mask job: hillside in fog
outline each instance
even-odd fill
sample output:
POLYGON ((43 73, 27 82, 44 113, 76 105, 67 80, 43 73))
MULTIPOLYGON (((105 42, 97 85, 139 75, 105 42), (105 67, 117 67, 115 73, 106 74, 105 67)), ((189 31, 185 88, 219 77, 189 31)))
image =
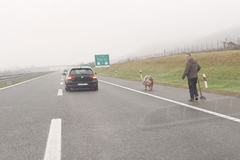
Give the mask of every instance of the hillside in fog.
POLYGON ((203 38, 193 39, 192 44, 210 43, 213 42, 222 41, 226 39, 227 38, 235 40, 239 42, 240 40, 240 26, 232 28, 230 28, 230 29, 219 32, 214 33, 208 36, 202 37, 203 38))

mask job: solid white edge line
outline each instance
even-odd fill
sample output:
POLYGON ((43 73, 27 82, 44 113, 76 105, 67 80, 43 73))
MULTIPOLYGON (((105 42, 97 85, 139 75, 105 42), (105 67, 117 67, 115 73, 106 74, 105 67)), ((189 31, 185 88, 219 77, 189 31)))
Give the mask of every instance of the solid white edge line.
POLYGON ((44 159, 45 160, 61 160, 61 130, 62 120, 60 119, 52 119, 51 122, 48 138, 45 152, 44 159))
POLYGON ((58 92, 59 93, 56 95, 61 96, 63 95, 63 89, 59 89, 58 92))
POLYGON ((0 92, 2 90, 16 86, 29 82, 43 77, 47 75, 45 75, 31 79, 18 83, 8 86, 1 88, 0 87, 0 92))
POLYGON ((240 119, 235 118, 233 117, 218 113, 204 109, 200 108, 187 104, 173 100, 158 96, 147 93, 133 89, 119 85, 105 81, 101 80, 98 81, 115 86, 126 89, 132 91, 146 95, 152 97, 166 101, 177 104, 183 106, 196 110, 207 113, 213 115, 229 120, 234 121, 240 123, 240 119))

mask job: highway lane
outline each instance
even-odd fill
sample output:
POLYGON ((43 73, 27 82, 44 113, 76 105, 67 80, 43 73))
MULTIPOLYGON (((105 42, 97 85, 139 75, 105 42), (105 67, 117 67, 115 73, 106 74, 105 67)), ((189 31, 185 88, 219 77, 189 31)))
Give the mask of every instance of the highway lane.
POLYGON ((49 74, 33 81, 2 90, 0 90, 0 142, 1 140, 0 149, 0 159, 43 159, 44 154, 50 125, 51 119, 62 117, 63 112, 61 108, 58 108, 59 98, 57 95, 57 90, 59 87, 59 73, 52 73, 54 74, 49 74))
MULTIPOLYGON (((203 96, 207 98, 206 102, 205 100, 200 100, 197 102, 191 103, 193 102, 188 102, 189 97, 189 93, 188 90, 180 88, 164 86, 160 85, 154 85, 154 90, 152 91, 144 91, 144 88, 141 82, 125 80, 123 79, 106 77, 97 75, 102 78, 100 79, 103 80, 120 85, 127 87, 147 93, 155 95, 169 99, 188 104, 193 105, 197 107, 224 114, 238 118, 240 118, 240 99, 235 97, 218 95, 218 94, 205 93, 204 91, 203 96)), ((187 80, 185 80, 186 82, 187 84, 187 80)))
MULTIPOLYGON (((1 134, 0 159, 43 159, 45 151, 51 120, 59 118, 62 120, 62 130, 61 139, 62 143, 61 154, 62 159, 174 159, 238 159, 240 156, 239 150, 240 146, 240 130, 239 123, 166 101, 105 83, 99 82, 99 91, 81 91, 67 92, 63 91, 62 95, 57 95, 59 89, 63 89, 61 82, 61 72, 56 72, 27 83, 0 91, 1 110, 0 115, 1 124, 0 129, 1 134)), ((100 76, 97 77, 101 80, 109 82, 144 92, 167 98, 184 103, 189 104, 188 100, 188 91, 184 89, 174 88, 158 85, 154 85, 154 91, 144 91, 144 87, 138 82, 100 76)), ((238 98, 228 97, 211 94, 206 94, 207 101, 201 101, 190 104, 195 106, 213 110, 239 118, 239 111, 237 105, 240 104, 238 98), (227 109, 223 107, 225 105, 227 109)))
MULTIPOLYGON (((91 104, 82 106, 79 112, 80 105, 75 103, 70 105, 75 108, 71 114, 82 114, 82 121, 68 123, 78 125, 73 132, 81 133, 71 140, 72 134, 68 136, 71 132, 67 132, 65 136, 69 138, 67 145, 69 149, 63 150, 64 158, 70 157, 73 159, 153 159, 237 159, 239 156, 238 150, 239 146, 239 124, 217 117, 164 101, 160 101, 157 99, 129 91, 124 89, 101 83, 98 93, 88 92, 87 93, 96 95, 100 98, 93 99, 91 103, 84 98, 80 104, 91 104), (77 139, 83 139, 78 142, 77 139)), ((118 84, 127 85, 130 83, 129 87, 137 87, 140 91, 142 86, 137 82, 98 76, 101 79, 108 80, 118 84)), ((85 98, 86 94, 81 92, 74 93, 70 93, 70 98, 68 93, 64 94, 67 99, 71 98, 75 99, 82 94, 85 98), (77 97, 73 97, 72 94, 77 95, 77 97)), ((157 86, 155 93, 158 87, 164 89, 164 86, 157 86)))

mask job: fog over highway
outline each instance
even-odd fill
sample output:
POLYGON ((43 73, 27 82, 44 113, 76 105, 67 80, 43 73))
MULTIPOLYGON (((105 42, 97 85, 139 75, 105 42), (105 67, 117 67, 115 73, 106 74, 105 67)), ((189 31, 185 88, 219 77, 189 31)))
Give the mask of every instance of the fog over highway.
POLYGON ((154 84, 153 91, 145 91, 143 85, 138 81, 133 81, 107 77, 98 75, 99 83, 99 91, 78 91, 66 92, 64 89, 62 76, 60 71, 59 71, 10 87, 0 89, 0 139, 1 143, 0 148, 0 159, 64 159, 68 160, 73 159, 114 160, 123 159, 163 159, 167 160, 192 159, 198 160, 207 159, 238 159, 240 156, 239 147, 240 149, 240 99, 238 98, 207 93, 203 93, 207 99, 206 101, 188 102, 189 95, 187 89, 182 89, 154 84))
POLYGON ((36 67, 62 65, 70 65, 83 63, 94 62, 94 54, 110 54, 110 62, 115 62, 129 56, 149 54, 162 52, 166 49, 174 49, 178 47, 190 46, 193 45, 194 40, 198 40, 198 46, 200 43, 207 44, 206 39, 216 40, 222 40, 228 36, 235 38, 240 37, 239 32, 231 32, 240 26, 238 19, 240 0, 197 0, 193 1, 189 0, 183 0, 179 1, 175 0, 162 1, 156 0, 123 0, 119 1, 113 0, 89 0, 85 1, 69 0, 4 0, 0 2, 0 64, 0 70, 12 68, 36 67), (206 38, 206 37, 214 35, 214 37, 206 38))

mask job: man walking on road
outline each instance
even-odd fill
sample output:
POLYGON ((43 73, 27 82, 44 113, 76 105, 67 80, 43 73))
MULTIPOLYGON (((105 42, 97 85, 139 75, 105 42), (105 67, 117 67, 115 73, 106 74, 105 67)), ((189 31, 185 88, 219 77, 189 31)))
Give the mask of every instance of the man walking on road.
POLYGON ((194 102, 194 97, 195 95, 195 100, 198 100, 198 91, 196 86, 198 77, 198 72, 201 68, 199 64, 192 58, 190 54, 187 54, 186 57, 187 61, 185 70, 182 76, 182 80, 183 79, 187 76, 188 80, 188 83, 190 95, 190 100, 188 101, 193 102, 194 102))

